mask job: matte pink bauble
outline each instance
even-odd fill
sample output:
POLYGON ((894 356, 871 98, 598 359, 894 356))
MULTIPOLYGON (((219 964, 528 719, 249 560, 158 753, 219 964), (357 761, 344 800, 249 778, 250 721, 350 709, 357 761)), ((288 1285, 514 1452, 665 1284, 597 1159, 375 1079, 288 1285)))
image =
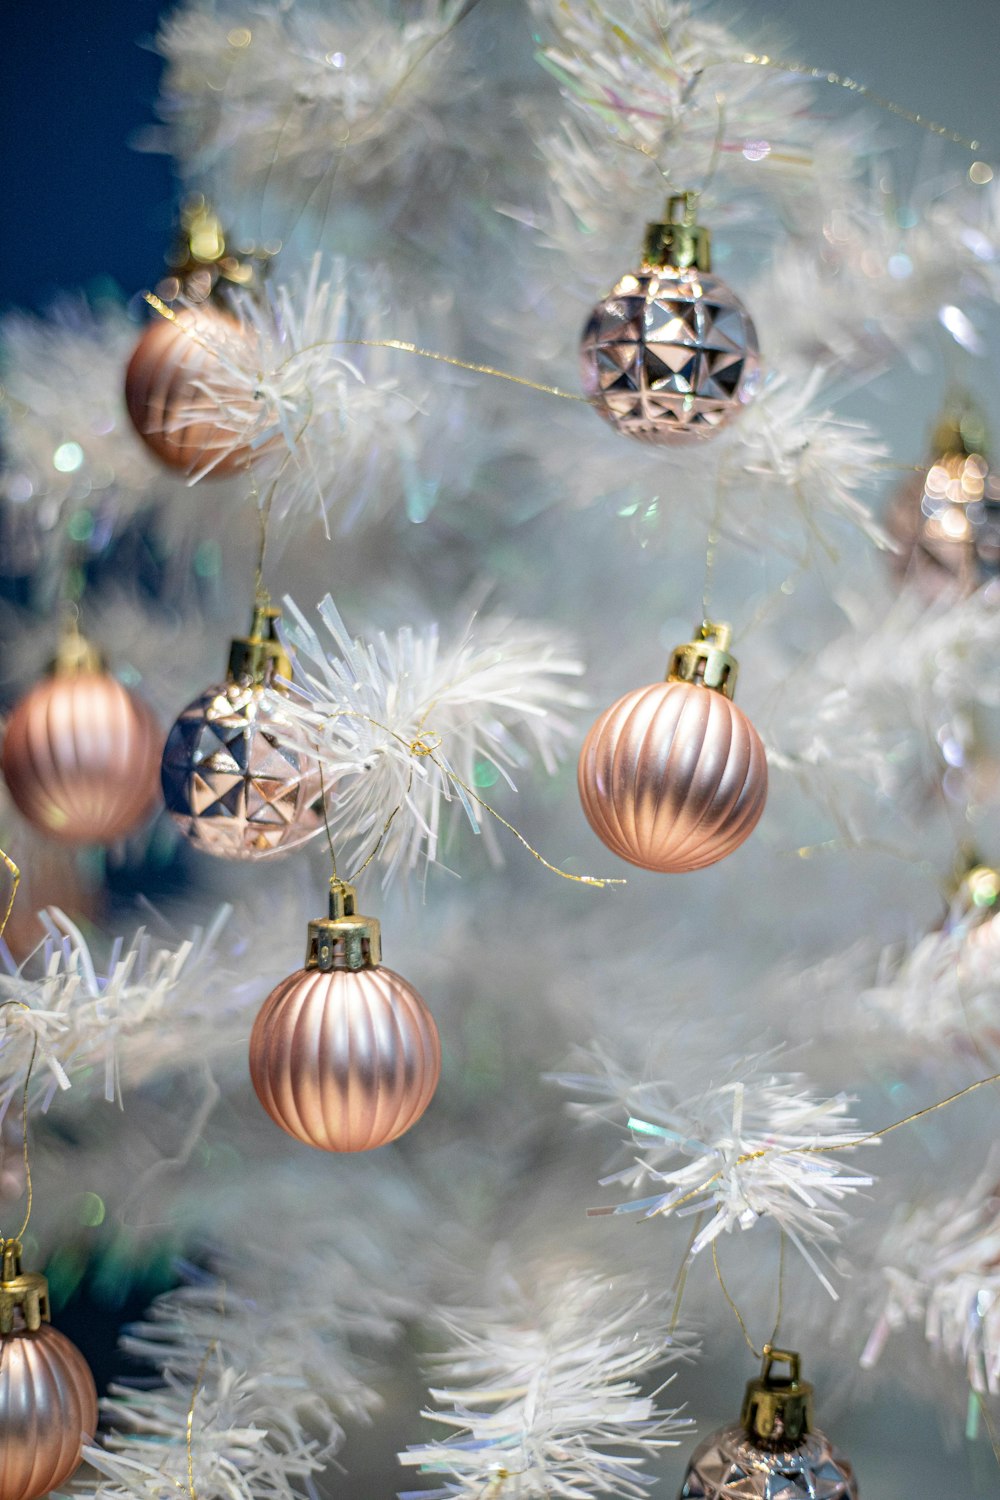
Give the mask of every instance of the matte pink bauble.
MULTIPOLYGON (((723 691, 706 685, 697 674, 692 681, 677 676, 628 692, 599 717, 586 738, 579 757, 578 782, 582 807, 594 831, 616 855, 642 868, 660 872, 688 872, 711 865, 734 851, 747 839, 762 815, 767 795, 767 768, 764 747, 751 722, 723 691)), ((678 651, 694 653, 694 643, 678 651)))
POLYGON ((125 379, 125 400, 134 428, 149 448, 166 466, 189 476, 224 478, 246 470, 263 451, 235 441, 233 427, 226 419, 226 403, 245 404, 248 396, 237 386, 211 346, 222 338, 230 342, 244 338, 239 321, 230 314, 210 303, 178 311, 173 319, 158 316, 142 333, 127 368, 125 379), (209 381, 211 392, 200 386, 209 381))
POLYGON ((13 800, 28 821, 52 838, 76 844, 109 844, 127 835, 144 822, 159 800, 159 770, 163 736, 151 709, 108 672, 96 669, 55 673, 36 684, 13 708, 4 735, 1 767, 13 800))

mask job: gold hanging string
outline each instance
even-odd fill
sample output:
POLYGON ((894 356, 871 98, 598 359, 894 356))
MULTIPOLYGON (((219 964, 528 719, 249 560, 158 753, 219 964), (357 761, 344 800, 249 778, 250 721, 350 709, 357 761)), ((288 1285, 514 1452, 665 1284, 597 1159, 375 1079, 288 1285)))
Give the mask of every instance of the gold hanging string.
POLYGON ((199 1500, 194 1480, 193 1427, 197 1400, 203 1385, 209 1361, 218 1346, 219 1340, 214 1338, 207 1347, 199 1365, 186 1417, 186 1438, 187 1484, 190 1500, 199 1500))
MULTIPOLYGON (((722 1275, 717 1248, 718 1242, 717 1237, 712 1239, 712 1255, 714 1271, 725 1299, 736 1317, 745 1341, 754 1357, 759 1360, 763 1358, 762 1352, 758 1351, 750 1337, 746 1323, 739 1308, 730 1292, 722 1275)), ((786 1237, 783 1227, 780 1232, 777 1290, 777 1307, 773 1331, 766 1347, 774 1347, 778 1336, 783 1318, 785 1257, 786 1237)))
POLYGON ((993 1422, 987 1405, 980 1391, 974 1391, 973 1394, 986 1428, 988 1437, 998 1464, 1000 1464, 1000 1440, 993 1422))
MULTIPOLYGON (((25 1175, 26 1195, 26 1205, 22 1224, 14 1236, 8 1237, 0 1234, 0 1241, 9 1238, 21 1240, 28 1226, 33 1206, 33 1186, 29 1151, 28 1106, 30 1082, 37 1055, 38 1045, 37 1031, 32 1033, 32 1045, 22 1093, 21 1117, 22 1131, 22 1155, 25 1175)), ((10 1007, 16 1007, 31 1015, 31 1007, 21 1000, 9 999, 0 1002, 0 1010, 10 1007)))
POLYGON ((13 908, 18 889, 21 881, 21 871, 17 865, 4 850, 0 847, 0 860, 12 876, 12 884, 7 904, 0 923, 0 939, 2 939, 7 927, 13 908))
POLYGON ((760 1360, 762 1356, 755 1346, 750 1336, 744 1319, 723 1278, 719 1262, 717 1246, 717 1238, 712 1239, 712 1257, 714 1270, 720 1287, 726 1300, 737 1320, 744 1339, 751 1353, 756 1359, 760 1360))
MULTIPOLYGON (((428 759, 449 780, 463 791, 479 807, 498 822, 538 861, 548 870, 566 880, 602 889, 608 886, 624 885, 628 882, 623 878, 583 876, 564 871, 546 860, 511 823, 481 798, 463 779, 438 757, 437 750, 443 742, 442 737, 433 729, 420 729, 413 740, 409 740, 389 726, 367 714, 352 710, 342 710, 328 717, 332 720, 343 718, 358 719, 387 734, 406 749, 415 759, 428 759)), ((404 797, 393 809, 385 823, 375 848, 355 874, 359 875, 375 857, 392 823, 403 807, 412 782, 412 772, 404 797)), ((421 724, 426 720, 429 708, 422 717, 421 724)))
POLYGON ((320 790, 324 823, 327 841, 331 860, 333 879, 338 880, 337 859, 330 821, 327 801, 324 770, 321 763, 317 762, 319 772, 320 790))
POLYGON ((694 1225, 676 1277, 676 1292, 669 1329, 671 1333, 675 1332, 679 1322, 682 1303, 691 1263, 691 1254, 694 1244, 701 1230, 705 1215, 704 1211, 700 1211, 695 1218, 694 1225))
POLYGON ((978 151, 982 145, 979 141, 969 139, 957 132, 886 98, 867 86, 845 75, 795 62, 778 59, 765 54, 747 53, 733 60, 720 59, 705 65, 701 72, 713 67, 728 66, 734 61, 747 65, 757 66, 841 88, 864 98, 866 102, 946 140, 970 151, 978 151))

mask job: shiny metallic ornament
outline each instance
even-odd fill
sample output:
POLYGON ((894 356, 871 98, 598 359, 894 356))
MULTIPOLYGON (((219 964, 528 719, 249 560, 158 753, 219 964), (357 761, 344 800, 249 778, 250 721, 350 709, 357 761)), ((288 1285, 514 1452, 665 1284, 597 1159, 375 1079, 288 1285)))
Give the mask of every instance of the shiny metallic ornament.
POLYGON ((748 1383, 740 1422, 709 1437, 693 1454, 677 1500, 858 1500, 859 1492, 851 1465, 812 1424, 812 1387, 801 1379, 799 1354, 765 1346, 762 1376, 748 1383), (772 1366, 777 1362, 789 1364, 789 1376, 777 1376, 772 1366))
POLYGON ((259 1101, 278 1126, 307 1145, 333 1152, 361 1152, 387 1144, 412 1127, 428 1107, 439 1080, 441 1056, 437 1028, 424 1000, 404 978, 381 965, 380 927, 376 920, 355 914, 355 888, 338 880, 332 880, 329 917, 310 923, 305 967, 282 981, 266 1000, 254 1024, 250 1044, 250 1073, 259 1101))
POLYGON ((3 1241, 0 1277, 0 1500, 34 1500, 63 1484, 79 1466, 83 1444, 92 1440, 98 1423, 97 1392, 92 1374, 79 1350, 49 1323, 48 1287, 43 1275, 21 1272, 21 1244, 16 1240, 3 1241))
POLYGON ((949 595, 968 595, 985 583, 1000 576, 1000 476, 991 471, 985 454, 986 434, 984 417, 968 397, 956 395, 937 423, 931 442, 931 460, 926 469, 906 480, 893 497, 886 516, 886 528, 900 550, 889 554, 891 570, 898 584, 911 583, 930 602, 949 595))
POLYGON ((276 714, 264 710, 262 696, 273 675, 288 680, 292 669, 275 631, 280 612, 263 600, 256 605, 248 637, 232 641, 227 681, 209 688, 184 709, 170 730, 163 754, 161 776, 165 805, 183 832, 202 851, 227 859, 256 859, 297 848, 321 830, 319 767, 301 752, 278 742, 276 714))
POLYGON ((757 334, 748 312, 726 283, 711 274, 709 232, 694 222, 694 193, 670 197, 665 222, 648 225, 641 269, 623 276, 605 299, 593 309, 580 343, 583 391, 599 414, 621 433, 657 446, 709 436, 735 417, 755 395, 761 377, 757 334))
POLYGON ((730 854, 748 838, 763 813, 768 787, 765 749, 753 725, 731 701, 738 667, 728 650, 730 627, 704 622, 695 641, 676 648, 665 680, 626 693, 594 723, 582 747, 578 767, 578 784, 582 807, 594 831, 615 854, 642 868, 660 872, 688 872, 708 866, 730 854))
POLYGON ((132 424, 149 449, 168 467, 187 476, 225 478, 247 470, 263 450, 236 443, 226 408, 244 404, 247 395, 227 376, 224 366, 210 346, 223 336, 231 342, 244 336, 237 318, 210 303, 193 308, 181 308, 169 318, 158 314, 141 334, 125 373, 125 400, 132 424), (210 381, 211 394, 201 387, 210 381))
POLYGON ((152 710, 105 669, 99 656, 73 627, 63 637, 50 675, 30 689, 13 708, 4 733, 1 768, 13 800, 28 822, 52 838, 75 844, 110 844, 130 834, 148 818, 158 801, 158 769, 163 737, 152 710))

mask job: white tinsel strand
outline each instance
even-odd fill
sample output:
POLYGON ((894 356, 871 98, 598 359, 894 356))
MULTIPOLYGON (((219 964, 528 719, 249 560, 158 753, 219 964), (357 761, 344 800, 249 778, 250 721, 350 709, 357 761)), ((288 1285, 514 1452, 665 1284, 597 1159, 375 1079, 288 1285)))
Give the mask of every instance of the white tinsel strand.
POLYGON ((300 2, 206 5, 195 0, 174 12, 161 27, 156 47, 167 61, 159 109, 168 129, 165 145, 195 182, 216 181, 226 200, 260 202, 260 194, 279 189, 295 203, 324 212, 362 190, 416 181, 420 159, 450 145, 439 114, 469 89, 471 79, 456 68, 449 37, 469 0, 422 0, 400 21, 384 6, 347 7, 334 15, 300 2))
POLYGON ((407 1492, 424 1500, 510 1496, 517 1500, 543 1500, 554 1495, 569 1500, 606 1493, 646 1497, 653 1477, 644 1473, 645 1462, 691 1433, 691 1420, 659 1405, 659 1396, 673 1375, 651 1395, 643 1395, 644 1377, 658 1367, 681 1359, 693 1349, 689 1337, 664 1333, 670 1310, 630 1282, 574 1273, 559 1279, 548 1275, 529 1295, 507 1279, 489 1308, 457 1311, 442 1320, 453 1341, 450 1351, 437 1357, 435 1365, 449 1385, 429 1392, 437 1405, 421 1415, 452 1430, 455 1436, 412 1447, 399 1455, 400 1463, 446 1479, 441 1489, 407 1492))
POLYGON ((537 760, 551 774, 573 733, 565 712, 584 701, 564 681, 582 674, 582 664, 552 631, 505 619, 478 618, 451 642, 443 641, 437 626, 401 628, 393 638, 382 633, 369 642, 351 639, 329 595, 317 610, 329 641, 322 640, 291 599, 285 599, 287 639, 295 652, 295 693, 289 697, 273 695, 294 743, 306 746, 326 768, 332 834, 348 865, 362 862, 377 845, 386 883, 398 874, 407 875, 438 860, 445 804, 460 803, 474 829, 493 841, 490 817, 464 788, 476 788, 477 768, 497 773, 512 786, 511 770, 537 760))
POLYGON ((377 1272, 388 1261, 378 1238, 386 1223, 383 1214, 371 1246, 364 1239, 374 1231, 359 1213, 348 1236, 342 1234, 341 1214, 309 1215, 284 1220, 293 1226, 294 1254, 283 1236, 255 1235, 215 1263, 212 1274, 186 1267, 186 1284, 156 1299, 146 1320, 125 1331, 121 1351, 156 1367, 161 1381, 116 1385, 103 1405, 108 1437, 84 1453, 104 1480, 81 1490, 104 1500, 160 1500, 178 1484, 188 1490, 188 1416, 193 1412, 190 1449, 197 1495, 203 1500, 282 1500, 313 1491, 312 1481, 342 1444, 344 1420, 369 1422, 382 1403, 368 1382, 372 1371, 352 1346, 357 1342, 388 1344, 399 1336, 399 1320, 416 1316, 417 1304, 391 1287, 400 1283, 398 1265, 388 1281, 377 1272))
POLYGON ((750 1230, 764 1217, 774 1220, 833 1298, 838 1294, 821 1265, 847 1216, 840 1204, 874 1181, 868 1173, 845 1171, 839 1152, 859 1139, 845 1095, 819 1099, 799 1074, 765 1072, 764 1059, 741 1065, 739 1078, 687 1095, 688 1082, 632 1081, 597 1051, 592 1074, 556 1077, 579 1096, 581 1089, 589 1099, 569 1106, 582 1120, 610 1119, 631 1131, 630 1165, 601 1179, 603 1185, 619 1184, 653 1191, 613 1207, 590 1210, 594 1214, 640 1214, 645 1218, 703 1216, 704 1222, 690 1243, 691 1259, 713 1244, 722 1233, 750 1230))
POLYGON ((194 408, 179 404, 168 413, 169 430, 183 430, 210 399, 220 439, 209 460, 190 477, 194 484, 233 451, 251 449, 258 455, 253 475, 256 492, 271 521, 319 513, 327 530, 346 531, 369 504, 376 517, 403 486, 403 472, 418 461, 418 446, 411 420, 424 408, 427 389, 413 355, 358 345, 367 338, 400 337, 400 327, 382 328, 385 304, 378 272, 366 271, 364 281, 338 260, 325 269, 320 256, 315 256, 307 273, 266 289, 265 298, 241 290, 233 293, 230 305, 239 326, 218 318, 191 333, 217 358, 199 381, 194 408), (408 360, 403 378, 398 361, 408 360))
POLYGON ((0 944, 7 973, 0 975, 0 999, 24 1002, 0 1011, 0 1119, 21 1092, 33 1042, 37 1041, 38 1055, 30 1093, 31 1105, 46 1111, 56 1090, 74 1086, 87 1098, 93 1084, 109 1102, 122 1102, 123 1093, 154 1076, 189 1066, 192 1055, 204 1063, 234 1055, 234 1043, 246 1035, 249 1012, 266 986, 267 969, 249 965, 247 978, 237 954, 243 941, 235 931, 227 944, 221 940, 233 909, 222 905, 206 925, 195 929, 190 939, 160 945, 142 928, 130 941, 115 939, 106 962, 98 964, 81 930, 57 909, 40 914, 48 936, 40 952, 18 967, 0 944))
POLYGON ((988 1167, 964 1194, 914 1204, 901 1214, 885 1240, 879 1255, 883 1285, 880 1311, 861 1359, 867 1369, 877 1364, 891 1335, 909 1324, 921 1326, 929 1347, 952 1362, 964 1366, 971 1389, 982 1394, 1000 1395, 1000 1162, 995 1151, 988 1167))

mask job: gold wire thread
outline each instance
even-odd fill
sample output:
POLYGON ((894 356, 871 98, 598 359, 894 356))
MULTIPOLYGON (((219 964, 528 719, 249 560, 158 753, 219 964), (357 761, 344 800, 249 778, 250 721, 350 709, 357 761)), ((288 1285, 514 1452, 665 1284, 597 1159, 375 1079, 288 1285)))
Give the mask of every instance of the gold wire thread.
POLYGON ((188 1492, 191 1500, 199 1500, 194 1480, 193 1427, 197 1400, 204 1382, 208 1362, 218 1346, 218 1339, 213 1339, 207 1347, 200 1363, 197 1373, 186 1418, 186 1447, 188 1492))
MULTIPOLYGON (((511 823, 486 802, 437 756, 436 752, 443 742, 442 736, 434 729, 422 729, 411 742, 389 726, 366 714, 352 710, 343 710, 328 717, 359 719, 389 735, 405 748, 415 758, 428 758, 444 776, 460 788, 482 809, 498 822, 537 860, 548 870, 566 880, 601 889, 610 886, 619 886, 628 883, 625 878, 582 876, 565 871, 546 860, 511 823)), ((375 847, 351 878, 352 882, 374 859, 392 823, 404 805, 405 797, 389 814, 375 847)), ((433 708, 432 704, 422 717, 421 725, 433 708)), ((412 784, 412 773, 406 792, 412 784)))
MULTIPOLYGON (((751 1339, 744 1319, 723 1278, 719 1261, 717 1247, 717 1239, 712 1239, 713 1266, 720 1287, 726 1300, 736 1317, 745 1340, 751 1352, 756 1359, 763 1359, 763 1353, 757 1350, 751 1339)), ((778 1337, 783 1318, 784 1302, 784 1281, 786 1237, 783 1227, 780 1231, 776 1314, 773 1330, 767 1345, 774 1348, 778 1337)))
POLYGON ((973 1394, 984 1422, 989 1440, 997 1463, 1000 1465, 1000 1440, 986 1403, 980 1391, 974 1391, 973 1394))
MULTIPOLYGON (((982 144, 977 140, 970 140, 959 133, 885 98, 867 86, 849 77, 830 71, 795 62, 773 58, 765 54, 745 53, 735 61, 748 65, 758 66, 828 84, 859 95, 873 105, 950 142, 972 151, 978 151, 982 144)), ((728 61, 721 59, 705 67, 726 66, 728 61)))
POLYGON ((0 859, 12 877, 12 885, 6 907, 0 925, 0 939, 4 934, 10 918, 21 879, 21 871, 17 865, 1 847, 0 850, 0 859))
POLYGON ((735 1301, 729 1292, 722 1274, 718 1256, 717 1240, 713 1238, 712 1243, 712 1256, 714 1269, 719 1285, 728 1304, 736 1317, 744 1339, 752 1355, 757 1359, 761 1359, 762 1355, 756 1348, 750 1336, 744 1319, 735 1301))
MULTIPOLYGON (((303 354, 322 348, 345 347, 381 348, 410 354, 471 372, 491 376, 535 391, 582 404, 588 404, 588 398, 580 394, 567 392, 556 386, 540 382, 485 364, 466 361, 454 356, 423 348, 409 341, 394 339, 341 339, 319 341, 306 345, 290 354, 279 368, 283 368, 292 363, 303 354)), ((143 298, 154 311, 174 323, 178 321, 176 313, 153 292, 145 292, 143 298)), ((185 328, 186 334, 209 352, 214 352, 209 345, 195 330, 185 328)))
MULTIPOLYGON (((36 1031, 32 1037, 32 1046, 22 1094, 21 1120, 22 1126, 22 1155, 25 1173, 26 1195, 26 1206, 23 1221, 15 1236, 9 1237, 0 1234, 0 1240, 10 1238, 21 1240, 29 1224, 33 1203, 33 1186, 30 1162, 28 1126, 28 1105, 30 1082, 37 1055, 38 1045, 38 1036, 36 1031)), ((30 1014, 32 1008, 24 1002, 13 998, 0 1002, 0 1010, 10 1006, 16 1007, 30 1014)))
POLYGON ((676 1294, 671 1316, 670 1329, 671 1334, 675 1331, 679 1322, 682 1303, 691 1262, 691 1253, 696 1239, 701 1230, 705 1215, 702 1211, 697 1214, 691 1234, 681 1262, 675 1282, 676 1286, 676 1294))

